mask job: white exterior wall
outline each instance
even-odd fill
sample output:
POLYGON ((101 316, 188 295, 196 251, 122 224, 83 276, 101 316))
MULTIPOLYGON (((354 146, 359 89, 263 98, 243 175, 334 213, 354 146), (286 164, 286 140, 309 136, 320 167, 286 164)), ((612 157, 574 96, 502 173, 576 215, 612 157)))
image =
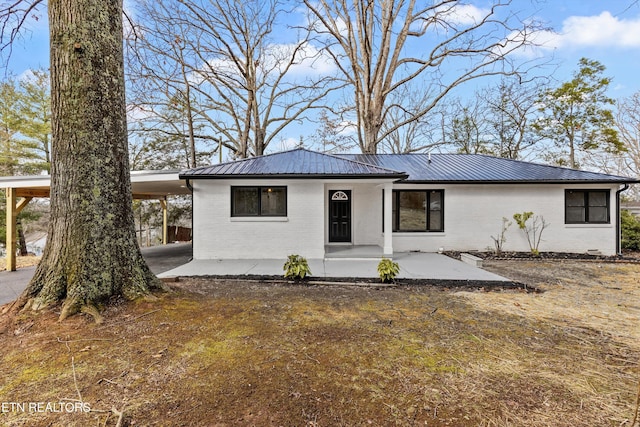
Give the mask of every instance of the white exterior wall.
MULTIPOLYGON (((352 245, 382 245, 382 182, 314 180, 193 180, 193 219, 194 223, 193 252, 195 259, 217 259, 284 258, 293 253, 310 258, 324 258, 324 245, 328 243, 328 190, 351 190, 352 204, 352 245), (231 218, 230 186, 279 185, 287 186, 287 217, 231 218)), ((393 189, 421 189, 444 190, 445 232, 393 232, 393 251, 398 252, 415 251, 434 252, 440 249, 463 251, 493 249, 492 236, 498 236, 503 216, 513 223, 506 233, 505 251, 530 251, 524 234, 513 220, 513 214, 531 211, 543 217, 549 225, 543 233, 539 251, 550 251, 583 253, 589 250, 598 250, 607 255, 616 254, 616 185, 573 185, 557 184, 535 185, 426 185, 394 184, 393 189), (564 223, 565 189, 610 189, 610 224, 572 225, 564 223)))
POLYGON ((543 232, 539 251, 550 251, 583 253, 591 249, 598 250, 607 255, 616 254, 616 208, 615 197, 619 186, 601 185, 548 185, 449 185, 423 186, 395 185, 394 189, 424 188, 444 191, 444 205, 445 231, 432 233, 393 233, 394 251, 399 252, 417 250, 431 252, 440 249, 461 251, 493 249, 494 245, 491 236, 498 237, 501 227, 503 216, 513 223, 505 234, 506 240, 503 246, 504 251, 529 251, 530 249, 523 231, 519 229, 513 218, 513 214, 528 211, 543 217, 549 225, 543 232), (565 189, 610 189, 610 224, 577 225, 564 223, 565 189))
POLYGON ((324 186, 322 182, 311 180, 213 180, 193 180, 193 220, 194 224, 193 243, 193 255, 195 259, 249 259, 253 258, 278 259, 286 259, 287 255, 298 254, 307 258, 324 258, 324 186), (231 217, 231 186, 287 186, 287 217, 231 217))

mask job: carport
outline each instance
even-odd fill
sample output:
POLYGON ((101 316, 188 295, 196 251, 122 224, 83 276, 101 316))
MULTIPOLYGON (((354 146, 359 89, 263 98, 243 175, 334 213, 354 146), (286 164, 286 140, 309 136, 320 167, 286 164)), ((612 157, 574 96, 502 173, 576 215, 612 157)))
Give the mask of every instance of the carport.
MULTIPOLYGON (((0 177, 0 188, 5 188, 6 196, 6 253, 7 271, 16 271, 16 252, 17 216, 28 204, 34 198, 50 198, 51 175, 39 175, 37 176, 22 176, 0 177)), ((184 182, 178 178, 180 170, 164 170, 160 171, 131 171, 132 200, 158 200, 163 213, 163 244, 167 244, 168 238, 167 197, 173 195, 186 195, 191 193, 184 182)))

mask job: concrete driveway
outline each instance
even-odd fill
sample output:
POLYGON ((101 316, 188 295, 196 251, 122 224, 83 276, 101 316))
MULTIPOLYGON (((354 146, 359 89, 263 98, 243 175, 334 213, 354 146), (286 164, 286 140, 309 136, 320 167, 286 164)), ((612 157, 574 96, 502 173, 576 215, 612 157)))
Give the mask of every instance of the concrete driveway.
MULTIPOLYGON (((192 257, 192 243, 175 243, 167 245, 142 248, 142 252, 144 257, 152 271, 156 274, 160 274, 167 271, 189 262, 192 257)), ((14 272, 0 271, 0 305, 14 300, 20 295, 27 285, 35 272, 35 267, 30 267, 26 268, 21 268, 14 272)))

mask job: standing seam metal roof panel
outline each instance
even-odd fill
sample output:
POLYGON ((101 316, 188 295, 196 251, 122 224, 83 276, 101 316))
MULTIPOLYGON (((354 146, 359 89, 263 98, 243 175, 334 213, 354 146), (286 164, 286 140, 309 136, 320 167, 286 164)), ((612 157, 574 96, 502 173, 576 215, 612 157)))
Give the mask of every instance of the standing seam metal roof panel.
POLYGON ((287 177, 293 176, 306 177, 320 176, 329 177, 358 177, 362 178, 373 177, 405 178, 406 174, 402 172, 383 167, 365 163, 352 159, 327 154, 319 153, 305 149, 295 149, 293 150, 209 166, 202 167, 180 172, 180 178, 218 178, 241 177, 276 176, 287 177))
POLYGON ((591 172, 521 161, 475 154, 351 154, 343 157, 380 166, 403 171, 409 175, 405 182, 465 182, 490 183, 505 182, 516 183, 539 182, 614 182, 625 183, 640 182, 640 180, 627 177, 591 172))
POLYGON ((640 179, 578 170, 476 154, 355 154, 334 155, 321 153, 301 148, 293 150, 188 170, 180 173, 180 178, 206 178, 291 177, 309 178, 320 177, 351 177, 355 178, 382 177, 394 178, 404 182, 475 183, 533 183, 537 182, 638 183, 640 179))

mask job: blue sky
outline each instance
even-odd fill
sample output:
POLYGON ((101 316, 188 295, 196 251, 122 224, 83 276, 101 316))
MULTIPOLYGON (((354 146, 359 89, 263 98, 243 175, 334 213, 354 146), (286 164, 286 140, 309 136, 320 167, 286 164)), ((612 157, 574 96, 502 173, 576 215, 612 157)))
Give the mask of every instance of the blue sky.
MULTIPOLYGON (((628 96, 640 90, 640 3, 632 0, 514 0, 511 8, 517 8, 522 15, 534 17, 547 23, 555 31, 539 34, 538 42, 544 45, 536 49, 532 54, 554 59, 553 76, 559 81, 567 81, 577 68, 578 60, 583 57, 599 61, 606 67, 606 75, 613 78, 609 94, 613 99, 628 96)), ((9 70, 11 74, 19 76, 31 68, 48 67, 48 31, 46 23, 46 14, 43 10, 38 20, 29 20, 27 31, 19 41, 14 45, 9 70)), ((487 7, 491 2, 487 0, 473 0, 473 6, 480 8, 487 7)), ((299 137, 298 132, 288 138, 296 141, 299 137)), ((132 3, 136 0, 126 0, 125 5, 132 3)))
MULTIPOLYGON (((514 0, 514 7, 549 24, 558 34, 545 34, 540 40, 545 42, 546 47, 540 49, 538 53, 546 56, 553 57, 558 64, 557 70, 554 74, 560 81, 570 77, 581 57, 598 60, 607 67, 607 74, 615 79, 611 96, 617 97, 617 93, 628 95, 640 89, 640 81, 638 77, 640 70, 640 5, 633 0, 613 0, 609 1, 597 0, 514 0)), ((46 15, 43 10, 37 21, 32 19, 28 23, 28 30, 14 46, 9 68, 13 74, 18 76, 30 68, 48 67, 48 31, 46 23, 46 15)), ((486 6, 487 2, 478 0, 475 4, 479 7, 486 6)))
POLYGON ((545 55, 553 56, 559 65, 554 75, 560 81, 566 81, 577 68, 578 60, 583 57, 599 61, 607 67, 606 75, 613 78, 610 95, 615 98, 626 96, 640 90, 640 81, 638 77, 640 70, 640 6, 632 0, 601 1, 597 0, 548 0, 537 2, 540 9, 536 14, 552 26, 557 34, 548 34, 541 38, 545 41, 545 47, 539 50, 545 55))

